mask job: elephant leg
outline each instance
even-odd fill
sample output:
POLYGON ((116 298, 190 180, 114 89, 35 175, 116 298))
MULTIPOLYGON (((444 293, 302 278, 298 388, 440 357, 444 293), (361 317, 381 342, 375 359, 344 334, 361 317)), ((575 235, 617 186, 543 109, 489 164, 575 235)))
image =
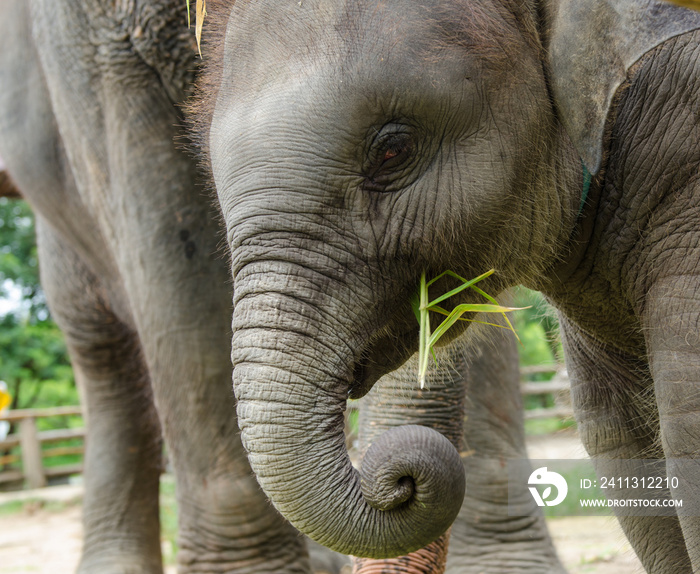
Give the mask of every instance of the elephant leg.
MULTIPOLYGON (((138 336, 164 436, 175 472, 179 530, 179 572, 308 573, 309 562, 302 538, 269 504, 251 472, 240 439, 232 390, 231 339, 232 295, 230 269, 219 253, 221 232, 209 200, 198 185, 195 163, 180 145, 182 117, 172 100, 186 87, 168 83, 173 69, 177 73, 184 61, 166 59, 189 54, 187 44, 165 44, 158 35, 163 22, 176 27, 183 22, 177 2, 158 2, 157 18, 144 7, 140 24, 138 36, 150 44, 131 45, 138 35, 127 33, 134 21, 121 3, 61 2, 38 0, 31 2, 34 37, 43 38, 37 46, 57 123, 81 201, 87 206, 88 220, 104 240, 114 283, 121 284, 130 326, 138 336), (114 29, 126 30, 115 42, 114 29), (76 65, 81 63, 100 61, 98 66, 76 65)), ((96 241, 90 236, 85 248, 97 262, 102 254, 89 249, 96 241)), ((68 219, 73 230, 84 228, 84 220, 68 219)), ((167 42, 186 35, 183 25, 167 42)))
MULTIPOLYGON (((572 399, 582 442, 593 460, 598 475, 623 476, 629 471, 618 460, 644 458, 648 459, 663 458, 663 453, 659 444, 659 418, 653 396, 651 377, 646 362, 622 355, 595 343, 589 336, 573 327, 561 315, 562 337, 571 383, 572 399)), ((693 571, 685 544, 678 516, 617 516, 622 528, 647 572, 651 574, 689 573, 693 571)), ((658 497, 671 498, 671 493, 666 489, 658 489, 658 497)), ((630 498, 639 498, 631 493, 630 498)))
POLYGON ((185 280, 173 282, 159 288, 169 289, 161 304, 153 301, 151 313, 162 318, 157 324, 143 326, 140 334, 153 385, 157 408, 163 422, 164 434, 175 472, 179 531, 178 573, 290 573, 307 574, 310 569, 303 538, 269 503, 252 473, 240 440, 231 385, 230 344, 228 326, 230 307, 214 305, 209 301, 196 300, 185 280))
POLYGON ((696 273, 685 276, 681 275, 657 282, 649 294, 645 324, 649 327, 645 330, 658 411, 661 441, 664 455, 667 459, 667 476, 679 478, 677 485, 672 483, 671 493, 674 499, 683 503, 679 513, 679 520, 693 572, 700 572, 700 460, 700 315, 700 292, 696 273))
MULTIPOLYGON (((447 352, 439 368, 432 370, 426 390, 420 390, 417 383, 415 360, 410 361, 400 369, 384 377, 363 400, 360 419, 360 447, 364 452, 373 439, 391 427, 407 424, 421 424, 439 430, 463 451, 467 485, 465 498, 460 513, 451 530, 446 568, 452 574, 547 572, 564 572, 553 548, 541 512, 524 518, 507 516, 508 488, 505 460, 509 458, 526 458, 517 350, 510 334, 498 331, 486 342, 464 344, 457 341, 447 352)), ((445 568, 444 557, 448 539, 444 539, 410 556, 389 560, 356 560, 355 572, 438 572, 445 568)), ((525 489, 522 496, 530 496, 525 489)))
MULTIPOLYGON (((165 209, 156 205, 144 207, 144 198, 129 204, 135 211, 132 221, 119 222, 124 239, 119 245, 120 265, 151 380, 157 409, 163 425, 163 433, 175 473, 179 531, 177 560, 180 574, 198 573, 283 573, 308 574, 310 566, 303 538, 270 504, 252 473, 240 438, 232 389, 231 340, 230 324, 232 296, 229 271, 217 252, 219 230, 207 201, 192 183, 190 194, 171 198, 165 209), (131 264, 134 252, 149 262, 142 267, 131 264), (140 210, 149 215, 142 219, 140 210)), ((152 189, 158 186, 141 182, 131 186, 137 189, 152 189)))
MULTIPOLYGON (((252 473, 240 439, 232 383, 230 318, 232 297, 229 271, 217 252, 219 230, 206 198, 201 197, 196 186, 192 183, 189 192, 169 199, 166 207, 155 197, 153 205, 144 205, 149 199, 136 198, 128 204, 133 211, 133 219, 115 222, 120 236, 117 255, 152 384, 156 406, 162 422, 164 435, 175 473, 179 531, 178 573, 309 573, 310 566, 303 538, 269 503, 252 473), (134 253, 148 262, 142 267, 133 265, 134 253)), ((123 189, 157 189, 160 174, 145 174, 149 182, 139 181, 142 174, 125 174, 137 181, 133 184, 125 183, 123 189)))
MULTIPOLYGON (((566 572, 556 554, 542 513, 537 508, 529 516, 508 516, 509 491, 506 467, 508 459, 527 459, 517 343, 511 333, 499 330, 491 334, 490 340, 469 346, 463 353, 472 360, 462 369, 461 376, 466 383, 467 395, 463 433, 463 449, 471 455, 464 459, 467 476, 467 493, 459 516, 452 528, 452 538, 447 566, 447 574, 506 573, 544 573, 553 574, 566 572)), ((529 504, 531 497, 524 480, 519 493, 510 490, 511 502, 521 499, 529 504)))
POLYGON ((147 372, 137 336, 111 312, 109 299, 102 284, 74 253, 39 218, 37 222, 42 280, 53 315, 65 334, 76 378, 81 391, 88 429, 84 462, 85 493, 83 506, 84 546, 78 573, 83 574, 162 574, 158 503, 159 479, 162 469, 162 439, 147 372))
MULTIPOLYGON (((224 260, 216 253, 221 233, 206 197, 202 197, 189 173, 181 179, 188 186, 180 195, 160 190, 162 173, 124 171, 120 189, 151 190, 128 201, 129 218, 112 222, 120 239, 114 247, 152 383, 156 406, 163 425, 163 433, 175 472, 179 532, 178 573, 309 573, 310 566, 303 538, 269 503, 251 471, 239 434, 232 380, 230 319, 232 311, 230 273, 224 260), (135 254, 147 263, 134 266, 135 254)), ((170 166, 183 165, 187 159, 169 147, 170 160, 160 160, 170 166)), ((137 126, 127 126, 127 133, 116 133, 111 137, 135 139, 137 126)), ((119 110, 115 114, 128 118, 129 110, 119 110)), ((173 141, 161 135, 157 141, 173 141)))

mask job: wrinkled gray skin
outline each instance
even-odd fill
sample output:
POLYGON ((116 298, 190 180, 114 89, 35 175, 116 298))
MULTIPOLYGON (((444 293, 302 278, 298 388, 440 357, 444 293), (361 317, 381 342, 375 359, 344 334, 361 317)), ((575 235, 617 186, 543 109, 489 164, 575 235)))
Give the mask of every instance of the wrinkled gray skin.
MULTIPOLYGON (((408 303, 424 268, 430 278, 450 268, 466 278, 496 268, 482 288, 494 294, 518 282, 544 291, 560 311, 578 422, 588 451, 599 458, 600 472, 616 472, 615 458, 644 456, 697 457, 700 453, 700 300, 698 224, 700 218, 698 101, 698 16, 684 9, 640 1, 601 0, 522 2, 507 0, 410 3, 306 0, 300 2, 237 2, 230 11, 223 61, 213 73, 215 106, 208 141, 217 190, 228 233, 234 281, 233 347, 234 383, 243 442, 258 480, 277 508, 302 531, 342 552, 379 557, 405 553, 427 543, 450 510, 420 504, 426 492, 416 483, 416 496, 390 510, 391 500, 367 502, 363 494, 392 488, 360 480, 349 464, 342 439, 342 413, 347 395, 360 396, 386 371, 404 362, 417 347, 417 326, 408 303), (579 215, 583 183, 581 156, 596 175, 584 208, 579 215), (310 465, 310 452, 325 453, 324 464, 310 465)), ((649 573, 700 572, 700 522, 695 517, 621 518, 624 529, 649 573)), ((690 480, 663 495, 700 504, 700 482, 690 480)), ((415 476, 435 478, 418 467, 415 476)))
POLYGON ((196 182, 194 162, 173 140, 181 135, 181 119, 176 107, 192 83, 195 60, 190 31, 185 30, 183 2, 14 1, 0 0, 0 152, 11 175, 36 213, 42 281, 54 316, 65 334, 87 414, 89 433, 85 460, 84 547, 78 571, 82 574, 154 574, 162 572, 158 512, 158 487, 161 470, 162 432, 176 473, 179 516, 179 572, 310 572, 304 540, 269 504, 252 475, 239 440, 231 388, 230 336, 231 288, 226 260, 216 251, 222 237, 208 199, 196 182), (31 42, 27 10, 32 10, 33 35, 42 41, 31 42))
MULTIPOLYGON (((179 572, 310 572, 337 572, 348 560, 312 543, 308 560, 302 539, 271 507, 253 479, 238 437, 231 390, 230 335, 231 294, 228 268, 216 249, 220 232, 209 210, 209 200, 194 183, 196 175, 192 160, 174 145, 180 116, 174 105, 183 99, 193 79, 192 34, 182 29, 182 2, 126 3, 113 10, 99 10, 99 3, 12 2, 0 0, 0 148, 14 179, 37 214, 42 281, 53 313, 65 333, 89 421, 84 512, 85 542, 79 573, 126 574, 161 572, 157 493, 163 434, 177 475, 180 534, 179 572), (33 12, 35 44, 30 33, 29 7, 33 12)), ((485 358, 508 356, 495 347, 485 350, 485 358)), ((395 377, 414 380, 414 371, 405 369, 395 377)), ((517 373, 508 391, 518 398, 517 373)), ((504 440, 495 433, 486 442, 499 445, 504 440)), ((515 443, 522 447, 522 428, 515 443)))
MULTIPOLYGON (((466 495, 457 518, 451 527, 446 572, 450 574, 561 574, 565 572, 554 551, 542 514, 537 509, 524 516, 508 516, 509 493, 508 476, 504 469, 509 459, 526 459, 518 354, 515 338, 508 332, 499 330, 490 334, 485 341, 471 342, 459 339, 441 354, 439 366, 430 370, 425 391, 416 382, 417 361, 415 356, 401 368, 383 377, 360 403, 359 448, 362 454, 374 440, 390 429, 402 425, 418 423, 440 431, 461 451, 466 477, 466 495)), ((522 482, 511 487, 511 506, 520 501, 532 509, 531 499, 525 475, 522 482)), ((420 565, 400 559, 393 570, 386 564, 381 572, 423 572, 420 565)))

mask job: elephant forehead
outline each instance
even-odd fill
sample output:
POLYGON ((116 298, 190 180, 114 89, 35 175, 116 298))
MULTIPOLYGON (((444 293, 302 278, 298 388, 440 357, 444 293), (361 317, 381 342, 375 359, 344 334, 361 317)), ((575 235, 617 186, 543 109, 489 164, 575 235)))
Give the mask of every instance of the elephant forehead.
MULTIPOLYGON (((209 137, 213 155, 218 145, 229 151, 240 146, 258 146, 259 160, 265 153, 265 146, 273 143, 263 137, 250 139, 251 134, 275 134, 274 144, 278 147, 285 136, 357 143, 365 131, 398 117, 424 119, 431 113, 447 117, 451 108, 476 100, 475 62, 464 54, 464 46, 446 41, 456 33, 436 16, 441 10, 435 8, 432 18, 425 18, 426 7, 396 0, 369 6, 358 0, 345 4, 320 0, 280 2, 281 10, 262 10, 261 3, 237 3, 228 21, 223 66, 209 137)), ((337 157, 338 150, 328 151, 337 157)))
POLYGON ((361 1, 333 2, 325 0, 278 1, 274 2, 237 3, 233 9, 227 25, 221 90, 236 97, 249 95, 284 84, 304 82, 311 77, 335 78, 339 83, 375 81, 388 83, 405 81, 407 85, 417 76, 437 83, 451 70, 461 75, 469 61, 464 52, 465 22, 473 22, 475 30, 481 19, 476 17, 457 19, 438 2, 435 6, 400 0, 388 0, 382 3, 361 1))
MULTIPOLYGON (((248 72, 259 72, 261 67, 268 73, 272 67, 278 75, 286 72, 292 77, 301 68, 326 63, 338 64, 359 52, 366 53, 369 47, 362 46, 361 38, 367 35, 367 25, 378 20, 386 27, 386 19, 390 17, 386 10, 378 9, 374 15, 365 16, 366 10, 363 2, 349 3, 319 0, 278 1, 268 2, 237 3, 234 7, 227 27, 225 55, 227 76, 244 69, 248 72)), ((394 29, 398 22, 388 25, 394 29)))

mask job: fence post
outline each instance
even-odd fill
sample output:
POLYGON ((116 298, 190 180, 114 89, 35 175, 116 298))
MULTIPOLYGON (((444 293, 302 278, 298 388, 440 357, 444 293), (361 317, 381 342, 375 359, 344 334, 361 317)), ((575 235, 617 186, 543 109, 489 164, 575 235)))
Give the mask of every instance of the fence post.
POLYGON ((19 421, 20 431, 20 444, 24 476, 30 488, 40 488, 46 486, 47 482, 43 467, 41 445, 39 440, 35 418, 26 418, 19 421))

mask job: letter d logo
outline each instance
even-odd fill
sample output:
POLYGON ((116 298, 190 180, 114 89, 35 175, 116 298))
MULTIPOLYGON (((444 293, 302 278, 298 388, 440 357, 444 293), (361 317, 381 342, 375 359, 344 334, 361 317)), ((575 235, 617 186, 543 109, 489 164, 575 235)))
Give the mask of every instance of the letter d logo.
POLYGON ((568 486, 566 481, 562 475, 553 471, 548 471, 546 467, 541 467, 532 472, 528 480, 528 485, 547 485, 541 496, 536 486, 530 486, 529 489, 535 501, 538 506, 555 506, 561 503, 565 498, 568 492, 568 486), (551 486, 557 487, 557 496, 552 500, 547 500, 552 492, 551 486))

